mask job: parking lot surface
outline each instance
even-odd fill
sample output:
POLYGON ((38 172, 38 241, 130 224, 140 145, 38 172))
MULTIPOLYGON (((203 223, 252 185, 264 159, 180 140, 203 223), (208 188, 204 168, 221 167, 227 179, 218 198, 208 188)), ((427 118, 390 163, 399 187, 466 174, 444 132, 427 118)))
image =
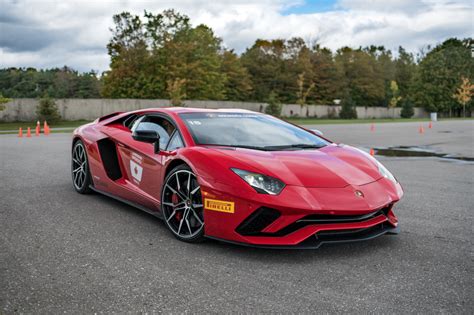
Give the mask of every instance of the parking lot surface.
MULTIPOLYGON (((324 246, 317 250, 269 250, 248 248, 211 241, 196 245, 178 242, 160 220, 136 209, 101 195, 80 195, 73 190, 70 173, 70 134, 53 134, 47 137, 18 138, 13 135, 0 135, 0 204, 0 313, 110 313, 114 312, 233 313, 273 312, 288 313, 473 313, 473 254, 474 164, 435 158, 414 158, 378 157, 397 177, 404 187, 405 197, 394 209, 400 220, 401 234, 394 236, 385 236, 366 242, 324 246)), ((436 122, 431 130, 424 122, 424 134, 419 133, 419 123, 379 124, 370 132, 370 125, 334 125, 312 126, 321 130, 330 139, 365 148, 387 146, 422 146, 441 152, 474 157, 474 121, 436 122)))

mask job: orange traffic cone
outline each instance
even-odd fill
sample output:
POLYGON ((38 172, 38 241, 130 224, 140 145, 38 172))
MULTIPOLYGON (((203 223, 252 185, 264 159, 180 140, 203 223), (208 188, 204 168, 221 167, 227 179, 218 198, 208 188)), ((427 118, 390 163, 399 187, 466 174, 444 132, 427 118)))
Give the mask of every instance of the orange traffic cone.
POLYGON ((372 147, 370 150, 370 155, 373 156, 375 155, 374 149, 372 147))
POLYGON ((429 129, 432 129, 432 123, 430 120, 429 124, 428 128, 429 126, 429 129))
POLYGON ((31 137, 31 129, 29 126, 27 129, 27 133, 26 137, 31 137))
POLYGON ((48 135, 50 134, 50 130, 48 125, 46 121, 44 121, 44 128, 43 126, 44 130, 44 135, 48 135))
POLYGON ((424 129, 423 126, 420 126, 419 129, 419 133, 422 134, 424 133, 424 129))
POLYGON ((375 131, 375 126, 372 122, 370 129, 372 132, 375 131))
POLYGON ((37 123, 35 130, 35 135, 38 136, 40 135, 40 123, 38 120, 37 123))
POLYGON ((23 131, 21 127, 19 129, 18 137, 23 137, 23 131))

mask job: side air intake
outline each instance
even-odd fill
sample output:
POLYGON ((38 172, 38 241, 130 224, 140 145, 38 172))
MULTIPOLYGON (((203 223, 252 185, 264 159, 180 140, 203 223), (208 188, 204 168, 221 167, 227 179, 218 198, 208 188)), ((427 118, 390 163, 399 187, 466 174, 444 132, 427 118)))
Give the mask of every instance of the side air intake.
POLYGON ((102 139, 97 142, 98 144, 99 151, 104 168, 108 177, 113 180, 116 180, 122 177, 122 173, 120 169, 117 153, 116 144, 112 140, 108 139, 102 139))

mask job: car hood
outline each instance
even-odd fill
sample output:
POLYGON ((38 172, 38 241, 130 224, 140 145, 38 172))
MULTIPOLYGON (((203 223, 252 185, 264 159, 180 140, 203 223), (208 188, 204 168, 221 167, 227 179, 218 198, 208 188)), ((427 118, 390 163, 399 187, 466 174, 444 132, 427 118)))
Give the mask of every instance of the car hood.
POLYGON ((375 181, 381 178, 375 159, 363 152, 355 148, 349 146, 332 144, 320 149, 284 151, 263 151, 239 148, 232 149, 221 147, 208 147, 209 149, 219 151, 219 153, 226 156, 230 167, 234 167, 231 162, 236 159, 240 164, 248 165, 248 171, 258 172, 267 175, 278 178, 283 181, 286 185, 290 185, 319 188, 341 188, 350 185, 364 185, 375 181))

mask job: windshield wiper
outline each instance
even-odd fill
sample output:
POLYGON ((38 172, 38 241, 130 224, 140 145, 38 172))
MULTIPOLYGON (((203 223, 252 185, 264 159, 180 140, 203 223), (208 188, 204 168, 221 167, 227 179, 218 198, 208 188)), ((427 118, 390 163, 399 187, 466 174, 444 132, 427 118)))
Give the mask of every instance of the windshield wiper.
POLYGON ((231 145, 225 144, 205 144, 203 145, 218 146, 228 147, 241 148, 257 150, 261 150, 266 151, 267 149, 267 147, 253 146, 247 145, 229 144, 231 145))
POLYGON ((288 145, 266 146, 253 146, 249 145, 229 144, 203 144, 203 145, 228 147, 241 148, 257 150, 266 151, 274 151, 292 149, 318 149, 323 147, 326 145, 306 144, 294 144, 288 145))

